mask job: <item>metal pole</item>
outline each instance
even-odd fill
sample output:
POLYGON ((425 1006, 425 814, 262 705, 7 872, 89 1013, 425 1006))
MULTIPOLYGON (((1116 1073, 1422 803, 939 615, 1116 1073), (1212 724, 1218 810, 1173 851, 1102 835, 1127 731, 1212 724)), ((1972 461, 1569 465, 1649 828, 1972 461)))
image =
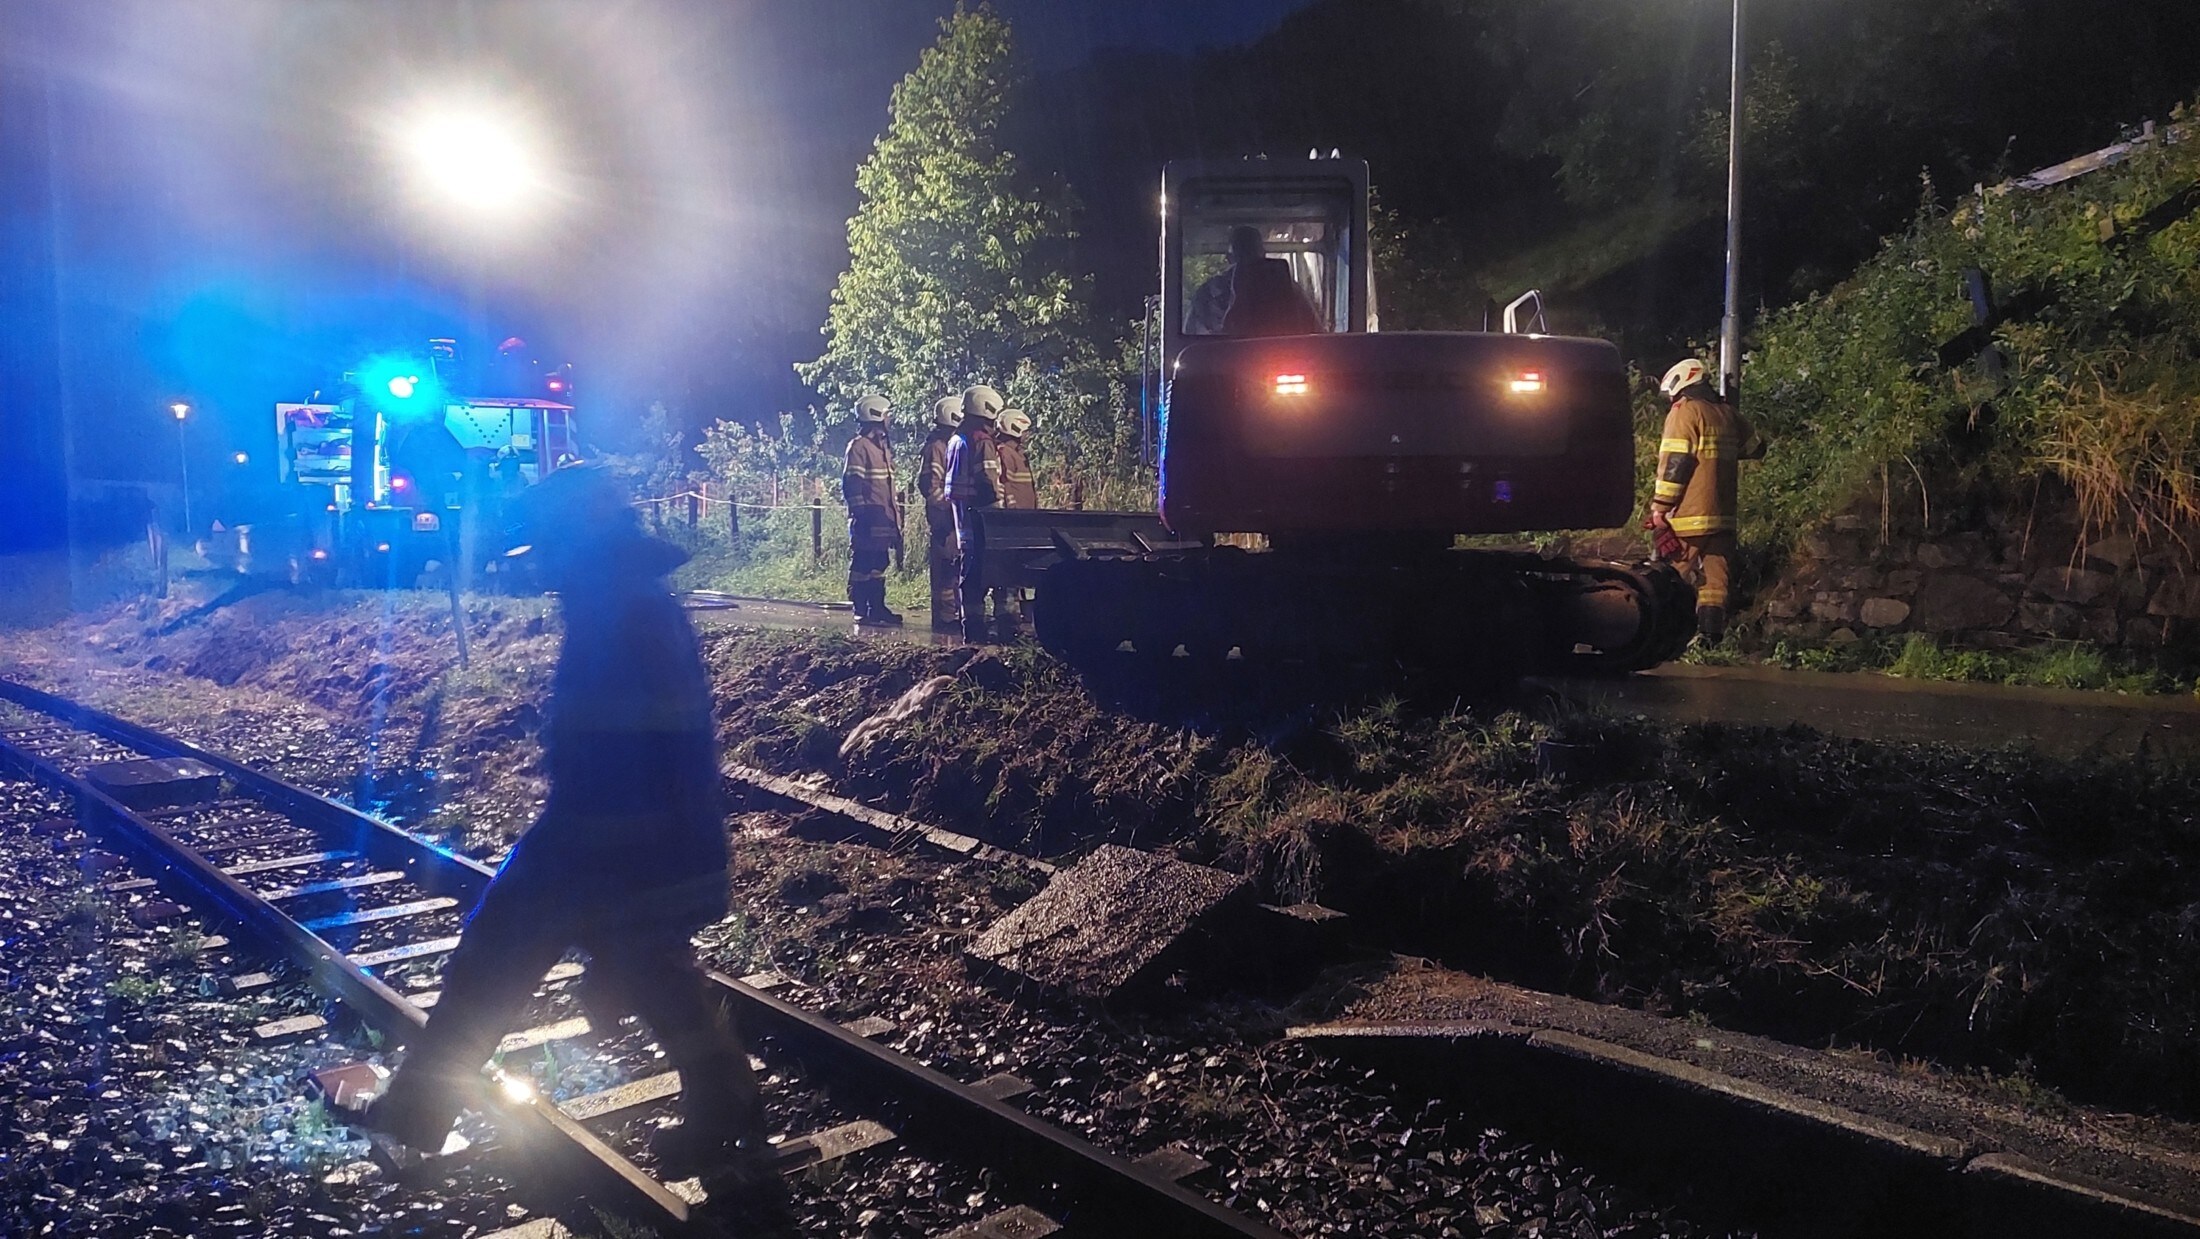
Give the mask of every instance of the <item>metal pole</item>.
POLYGON ((1720 389, 1730 402, 1738 404, 1740 379, 1739 298, 1740 226, 1740 153, 1743 118, 1743 0, 1733 0, 1729 113, 1730 125, 1724 299, 1720 338, 1720 389))
POLYGON ((1153 464, 1153 437, 1151 387, 1153 374, 1152 347, 1152 329, 1159 298, 1150 296, 1145 299, 1141 321, 1140 429, 1141 437, 1140 465, 1153 464))
POLYGON ((176 419, 178 432, 183 518, 183 533, 187 542, 191 539, 194 526, 191 510, 188 473, 188 458, 185 433, 185 419, 180 417, 176 419))

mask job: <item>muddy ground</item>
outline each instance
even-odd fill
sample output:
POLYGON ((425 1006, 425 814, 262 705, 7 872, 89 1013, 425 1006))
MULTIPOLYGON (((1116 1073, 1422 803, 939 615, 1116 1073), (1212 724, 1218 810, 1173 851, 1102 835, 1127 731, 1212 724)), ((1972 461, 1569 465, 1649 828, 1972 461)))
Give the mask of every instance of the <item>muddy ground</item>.
MULTIPOLYGON (((1805 730, 1625 724, 1538 704, 1488 705, 1229 667, 1225 676, 1079 675, 1029 648, 982 653, 730 628, 705 635, 728 755, 786 774, 812 774, 871 804, 1050 856, 1105 840, 1172 850, 1254 875, 1270 898, 1318 900, 1353 913, 1370 941, 1522 983, 1817 1045, 1851 1046, 1999 1073, 2083 1100, 2190 1117, 2200 1104, 2200 969, 2190 940, 2200 922, 2199 774, 2142 760, 2053 761, 2020 751, 1981 752, 1828 738, 1805 730), (1537 751, 1548 740, 1572 745, 1554 778, 1537 751)), ((531 745, 556 633, 539 602, 482 599, 472 609, 474 667, 455 673, 449 619, 430 600, 258 597, 172 629, 183 602, 120 608, 75 626, 8 637, 4 661, 29 679, 127 704, 134 717, 220 740, 225 702, 300 712, 297 764, 372 770, 360 799, 487 855, 522 824, 540 788, 531 745)))

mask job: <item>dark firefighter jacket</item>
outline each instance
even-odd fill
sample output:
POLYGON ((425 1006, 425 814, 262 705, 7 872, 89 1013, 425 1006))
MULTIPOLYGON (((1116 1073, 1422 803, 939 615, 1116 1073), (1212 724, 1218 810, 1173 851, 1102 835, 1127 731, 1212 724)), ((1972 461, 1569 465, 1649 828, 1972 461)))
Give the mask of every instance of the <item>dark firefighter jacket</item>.
POLYGON ((1661 436, 1658 472, 1652 502, 1653 508, 1667 513, 1673 532, 1685 537, 1732 531, 1737 528, 1738 462, 1763 457, 1764 442, 1741 415, 1723 402, 1685 393, 1671 407, 1661 436))
POLYGON ((1034 510, 1038 507, 1035 476, 1031 470, 1024 442, 1020 439, 1003 436, 996 439, 996 449, 1000 463, 1002 492, 1001 498, 1002 506, 1015 509, 1034 510))
POLYGON ((849 528, 852 547, 859 550, 889 550, 898 538, 899 524, 891 455, 882 434, 862 433, 851 439, 846 452, 841 486, 843 499, 849 510, 849 528))
POLYGON ((972 507, 989 507, 1000 503, 1002 471, 995 435, 977 419, 971 419, 952 439, 948 453, 949 496, 954 503, 972 507))
POLYGON ((555 868, 588 892, 694 887, 699 877, 723 872, 728 862, 710 691, 693 628, 662 578, 686 559, 685 551, 633 531, 618 536, 558 584, 565 630, 543 734, 549 793, 543 812, 516 849, 544 868, 555 868))
POLYGON ((919 488, 928 509, 943 514, 950 501, 948 490, 948 455, 950 444, 956 432, 944 426, 935 426, 924 443, 919 480, 919 488))

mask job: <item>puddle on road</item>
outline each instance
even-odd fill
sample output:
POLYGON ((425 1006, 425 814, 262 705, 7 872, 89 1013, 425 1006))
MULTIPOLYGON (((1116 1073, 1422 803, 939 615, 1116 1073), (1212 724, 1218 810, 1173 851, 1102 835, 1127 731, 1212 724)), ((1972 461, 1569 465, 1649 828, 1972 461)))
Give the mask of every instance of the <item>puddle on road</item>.
POLYGON ((1676 666, 1620 680, 1548 680, 1544 686, 1569 700, 1604 711, 1677 721, 1772 726, 1799 724, 1837 735, 1890 742, 1943 743, 1966 747, 2027 746, 2058 757, 2150 755, 2200 760, 2200 705, 2182 698, 2122 697, 2078 691, 1938 683, 1867 674, 1842 675, 1749 668, 1704 668, 1676 666))

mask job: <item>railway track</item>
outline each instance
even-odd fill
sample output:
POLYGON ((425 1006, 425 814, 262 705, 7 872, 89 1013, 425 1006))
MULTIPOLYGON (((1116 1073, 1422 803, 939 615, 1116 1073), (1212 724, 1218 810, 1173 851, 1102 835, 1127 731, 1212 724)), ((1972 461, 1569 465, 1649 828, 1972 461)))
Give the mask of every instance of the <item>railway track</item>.
MULTIPOLYGON (((83 828, 128 861, 136 876, 110 878, 104 888, 148 919, 192 909, 259 949, 266 965, 228 980, 240 993, 300 978, 361 1024, 398 1043, 424 1025, 435 1002, 440 967, 491 870, 335 801, 171 737, 26 686, 0 679, 0 762, 74 799, 83 828)), ((841 1120, 777 1144, 777 1164, 788 1173, 891 1143, 948 1164, 972 1166, 1023 1201, 942 1231, 965 1239, 1143 1231, 1172 1236, 1275 1236, 1277 1232, 1180 1184, 1169 1157, 1126 1161, 1017 1108, 1015 1098, 1030 1087, 1003 1073, 965 1084, 873 1042, 881 1020, 843 1026, 799 1004, 797 987, 769 973, 739 979, 712 973, 713 984, 762 1053, 792 1062, 770 1077, 831 1098, 802 1108, 841 1120)), ((712 1199, 709 1175, 667 1182, 653 1173, 639 1135, 679 1090, 678 1076, 648 1066, 656 1057, 639 1029, 592 1029, 570 989, 586 965, 568 960, 546 976, 526 1028, 514 1033, 469 1100, 496 1132, 476 1156, 508 1159, 516 1177, 560 1184, 595 1205, 666 1233, 720 1233, 725 1202, 712 1199), (529 1051, 556 1043, 595 1060, 568 1078, 619 1082, 584 1092, 548 1088, 515 1064, 529 1051)), ((258 1030, 270 1039, 323 1028, 326 1016, 301 1015, 258 1030)))

